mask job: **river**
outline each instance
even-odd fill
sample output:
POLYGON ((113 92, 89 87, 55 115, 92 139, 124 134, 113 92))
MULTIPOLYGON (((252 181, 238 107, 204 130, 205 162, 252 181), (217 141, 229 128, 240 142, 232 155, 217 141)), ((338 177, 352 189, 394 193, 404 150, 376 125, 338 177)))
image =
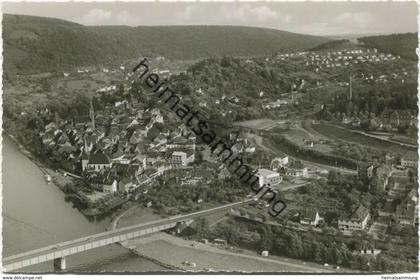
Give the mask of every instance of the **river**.
MULTIPOLYGON (((24 155, 10 138, 4 135, 3 140, 2 176, 3 192, 3 256, 8 256, 60 242, 69 240, 105 231, 105 226, 111 221, 106 218, 99 221, 89 221, 86 217, 73 207, 72 203, 64 200, 65 195, 60 189, 52 184, 47 184, 40 169, 24 155)), ((149 261, 139 257, 121 246, 114 244, 67 257, 67 268, 71 271, 90 272, 113 271, 140 272, 165 270, 164 268, 149 261)), ((20 270, 27 272, 49 272, 53 271, 52 261, 37 265, 27 267, 20 270)))

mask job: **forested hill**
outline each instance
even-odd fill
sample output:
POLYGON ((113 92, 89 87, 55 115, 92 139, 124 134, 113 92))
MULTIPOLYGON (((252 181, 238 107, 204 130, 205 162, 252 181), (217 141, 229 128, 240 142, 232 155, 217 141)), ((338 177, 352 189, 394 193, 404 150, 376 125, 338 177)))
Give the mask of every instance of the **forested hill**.
POLYGON ((336 40, 323 43, 317 46, 310 49, 310 51, 314 51, 333 50, 337 50, 351 47, 353 46, 349 40, 344 39, 342 40, 336 40))
POLYGON ((359 42, 370 48, 375 48, 383 52, 390 53, 406 58, 410 59, 417 60, 416 49, 418 45, 418 33, 406 33, 404 34, 399 34, 385 35, 364 37, 358 38, 359 42))
POLYGON ((112 63, 124 59, 133 58, 142 55, 160 55, 173 59, 193 59, 214 56, 230 55, 239 56, 253 56, 271 54, 284 51, 292 51, 308 49, 331 40, 327 38, 293 33, 271 29, 234 26, 166 26, 144 27, 110 26, 89 27, 67 21, 50 18, 5 14, 3 18, 4 64, 6 71, 25 73, 30 72, 39 72, 63 69, 76 66, 112 63))

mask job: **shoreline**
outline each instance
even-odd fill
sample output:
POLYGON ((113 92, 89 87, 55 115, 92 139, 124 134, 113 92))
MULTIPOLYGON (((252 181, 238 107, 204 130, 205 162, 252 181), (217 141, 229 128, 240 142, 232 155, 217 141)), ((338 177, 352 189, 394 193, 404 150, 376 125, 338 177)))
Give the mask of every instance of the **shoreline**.
MULTIPOLYGON (((47 184, 56 186, 63 192, 66 197, 75 196, 80 201, 87 205, 86 198, 78 193, 79 192, 71 191, 71 193, 66 193, 66 183, 74 184, 75 178, 69 176, 65 176, 59 172, 54 170, 50 167, 43 163, 29 150, 17 140, 15 136, 6 131, 4 131, 5 136, 10 139, 20 152, 25 156, 33 163, 37 166, 44 176, 47 175, 51 176, 52 179, 50 183, 46 182, 47 184)), ((94 217, 98 216, 105 215, 113 209, 121 205, 122 203, 111 207, 113 208, 108 208, 103 211, 93 208, 78 209, 78 211, 87 217, 94 217)))
MULTIPOLYGON (((51 175, 48 171, 49 167, 42 163, 35 157, 31 151, 30 151, 16 139, 16 137, 8 132, 5 131, 6 137, 9 138, 22 154, 24 155, 39 168, 44 175, 51 175)), ((59 187, 61 190, 60 186, 56 186, 59 187)))

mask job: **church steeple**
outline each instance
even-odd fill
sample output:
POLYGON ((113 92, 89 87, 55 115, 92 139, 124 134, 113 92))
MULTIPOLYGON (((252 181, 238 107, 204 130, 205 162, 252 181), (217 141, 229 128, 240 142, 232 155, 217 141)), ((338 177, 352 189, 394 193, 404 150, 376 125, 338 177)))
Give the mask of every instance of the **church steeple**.
POLYGON ((90 101, 90 106, 89 113, 91 121, 92 129, 93 131, 95 128, 95 120, 94 109, 92 99, 90 101))

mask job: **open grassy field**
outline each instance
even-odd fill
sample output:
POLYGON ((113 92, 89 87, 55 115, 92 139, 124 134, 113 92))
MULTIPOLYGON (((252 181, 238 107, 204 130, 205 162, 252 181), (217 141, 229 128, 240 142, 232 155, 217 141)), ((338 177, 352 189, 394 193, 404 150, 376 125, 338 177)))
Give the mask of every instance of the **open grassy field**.
POLYGON ((239 122, 234 123, 234 125, 246 128, 254 129, 259 130, 270 130, 278 126, 284 125, 284 121, 279 121, 268 119, 253 119, 255 120, 250 120, 239 122))
POLYGON ((306 148, 316 150, 323 153, 330 153, 333 151, 333 147, 330 145, 323 143, 316 143, 321 140, 325 140, 308 133, 304 130, 300 129, 291 129, 284 133, 284 134, 288 139, 300 146, 306 148), (314 146, 312 147, 311 148, 308 144, 307 146, 303 140, 307 139, 315 142, 314 146))
POLYGON ((378 149, 389 151, 403 152, 408 151, 413 151, 414 149, 407 147, 373 138, 357 133, 349 131, 349 130, 332 125, 326 124, 315 124, 311 127, 318 132, 327 136, 333 139, 339 139, 344 141, 356 143, 378 149))

